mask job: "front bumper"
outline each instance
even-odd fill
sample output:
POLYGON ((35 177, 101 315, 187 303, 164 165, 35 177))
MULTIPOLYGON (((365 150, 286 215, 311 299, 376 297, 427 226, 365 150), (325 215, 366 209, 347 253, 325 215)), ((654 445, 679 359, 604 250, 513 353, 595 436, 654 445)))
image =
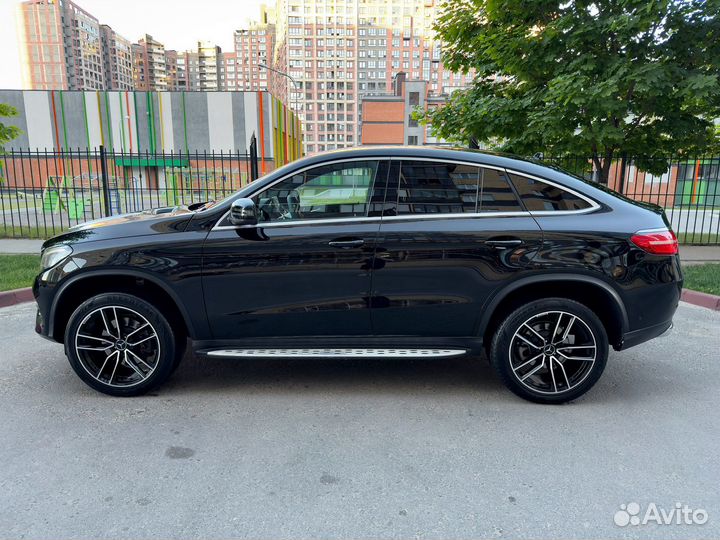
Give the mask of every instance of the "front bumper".
POLYGON ((39 275, 33 283, 33 294, 38 306, 36 313, 35 324, 35 332, 44 338, 52 341, 56 341, 50 334, 49 314, 51 302, 48 287, 41 283, 39 275))

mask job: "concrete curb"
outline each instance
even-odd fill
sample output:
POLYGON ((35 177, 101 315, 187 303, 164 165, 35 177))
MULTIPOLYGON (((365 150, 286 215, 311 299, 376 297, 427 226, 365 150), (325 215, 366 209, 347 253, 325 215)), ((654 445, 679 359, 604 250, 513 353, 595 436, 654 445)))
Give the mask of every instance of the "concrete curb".
POLYGON ((682 289, 681 300, 694 305, 717 311, 720 311, 720 296, 718 296, 688 289, 682 289))
POLYGON ((31 288, 21 288, 13 290, 0 292, 0 307, 6 307, 35 300, 31 288))

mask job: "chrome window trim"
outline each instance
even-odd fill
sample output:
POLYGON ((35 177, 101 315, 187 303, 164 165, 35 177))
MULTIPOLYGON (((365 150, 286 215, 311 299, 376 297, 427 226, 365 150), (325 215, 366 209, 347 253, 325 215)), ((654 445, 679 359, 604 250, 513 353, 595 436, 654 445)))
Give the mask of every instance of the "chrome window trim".
POLYGON ((229 216, 229 209, 220 217, 210 232, 217 230, 230 230, 254 228, 260 227, 265 228, 312 225, 319 224, 370 222, 383 220, 388 221, 409 220, 475 218, 493 217, 548 216, 582 214, 592 212, 600 208, 599 204, 592 199, 564 185, 523 172, 498 166, 463 160, 456 160, 445 158, 427 158, 415 156, 365 156, 367 157, 344 158, 308 165, 279 178, 248 197, 254 198, 283 180, 311 169, 328 165, 358 161, 428 161, 481 167, 519 175, 544 183, 548 184, 569 192, 589 203, 591 207, 584 209, 572 210, 498 212, 489 211, 474 213, 417 214, 398 216, 355 217, 332 218, 260 223, 256 225, 219 225, 229 216))
POLYGON ((264 223, 260 222, 256 225, 226 226, 216 226, 211 230, 230 230, 256 228, 268 228, 298 226, 320 225, 344 223, 355 223, 389 221, 409 221, 443 219, 471 219, 501 217, 532 217, 531 213, 526 211, 508 212, 488 212, 478 213, 426 214, 413 214, 397 216, 350 217, 338 218, 330 218, 272 222, 264 223))

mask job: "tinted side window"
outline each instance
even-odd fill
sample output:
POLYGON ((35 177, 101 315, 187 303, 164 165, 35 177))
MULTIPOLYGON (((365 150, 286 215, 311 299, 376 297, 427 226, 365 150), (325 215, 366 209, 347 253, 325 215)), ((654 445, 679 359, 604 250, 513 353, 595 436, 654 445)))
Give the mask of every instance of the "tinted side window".
POLYGON ((354 161, 320 166, 285 178, 253 198, 260 211, 260 221, 266 222, 366 216, 379 164, 375 159, 366 161, 354 161))
POLYGON ((466 165, 428 161, 402 160, 400 164, 400 172, 399 183, 397 190, 397 215, 414 214, 453 213, 472 213, 476 211, 476 202, 478 194, 479 178, 479 168, 466 165))
MULTIPOLYGON (((410 161, 400 160, 399 165, 399 183, 391 183, 387 195, 384 215, 426 214, 433 213, 470 213, 500 211, 506 212, 521 211, 521 206, 507 178, 503 172, 492 169, 460 164, 414 160, 410 161)), ((390 177, 398 173, 394 167, 390 177)))
POLYGON ((477 212, 488 212, 492 211, 513 212, 522 211, 521 206, 506 177, 502 172, 492 169, 488 169, 482 168, 480 174, 481 178, 477 212))
POLYGON ((585 209, 591 206, 588 202, 575 195, 555 186, 516 174, 510 174, 513 183, 528 211, 542 211, 575 210, 585 209))

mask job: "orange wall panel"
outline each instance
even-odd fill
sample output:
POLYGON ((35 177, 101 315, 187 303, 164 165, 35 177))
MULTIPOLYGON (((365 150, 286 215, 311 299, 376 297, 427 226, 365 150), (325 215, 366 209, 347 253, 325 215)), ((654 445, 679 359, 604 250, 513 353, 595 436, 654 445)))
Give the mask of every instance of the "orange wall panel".
POLYGON ((368 124, 363 121, 362 128, 362 144, 403 144, 404 140, 404 128, 402 123, 372 123, 368 124))
POLYGON ((397 102, 379 102, 365 101, 362 105, 363 122, 372 122, 376 121, 387 122, 403 122, 403 103, 399 101, 397 102))

